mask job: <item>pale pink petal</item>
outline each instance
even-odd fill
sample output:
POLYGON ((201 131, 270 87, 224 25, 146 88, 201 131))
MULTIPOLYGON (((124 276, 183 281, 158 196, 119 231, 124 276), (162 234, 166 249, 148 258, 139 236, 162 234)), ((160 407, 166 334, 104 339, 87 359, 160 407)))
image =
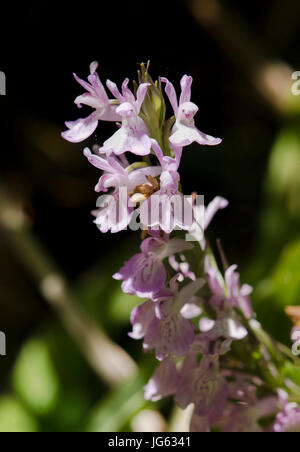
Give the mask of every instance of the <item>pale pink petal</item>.
POLYGON ((79 107, 81 107, 81 104, 89 106, 96 109, 98 108, 102 108, 102 105, 100 101, 93 95, 89 93, 84 93, 83 95, 77 96, 74 102, 79 107))
POLYGON ((97 61, 93 61, 90 65, 90 73, 92 74, 96 73, 99 63, 97 61))
POLYGON ((139 185, 148 184, 149 184, 148 179, 147 181, 146 176, 158 177, 160 175, 161 171, 161 167, 159 166, 153 166, 151 167, 141 168, 133 171, 129 173, 130 187, 131 191, 132 190, 139 185))
POLYGON ((154 318, 150 325, 144 340, 144 349, 149 350, 155 348, 157 359, 161 361, 171 354, 177 357, 183 356, 186 352, 187 353, 194 339, 194 328, 191 322, 182 317, 180 313, 169 313, 169 301, 164 302, 159 302, 155 304, 156 315, 160 314, 160 318, 154 318), (166 306, 166 313, 163 312, 166 306))
POLYGON ((201 315, 202 311, 201 307, 195 304, 191 303, 186 303, 183 307, 180 312, 182 316, 186 319, 193 319, 201 315))
POLYGON ((238 268, 237 265, 232 265, 226 270, 225 275, 225 280, 226 284, 231 294, 234 289, 234 285, 236 280, 235 280, 234 276, 235 272, 237 269, 238 268))
POLYGON ((190 302, 193 296, 204 286, 206 282, 203 278, 200 278, 195 281, 193 281, 188 284, 179 292, 179 296, 180 300, 184 303, 186 303, 190 302))
POLYGON ((173 149, 176 162, 177 166, 177 170, 179 168, 182 156, 183 147, 182 149, 182 147, 174 146, 173 145, 173 149))
POLYGON ((120 92, 116 84, 113 82, 109 80, 107 80, 106 85, 107 87, 116 99, 121 103, 125 102, 124 101, 124 97, 123 96, 120 92))
POLYGON ((133 94, 129 88, 128 89, 129 79, 127 78, 123 81, 122 88, 122 92, 124 99, 132 105, 136 104, 135 103, 135 98, 133 94))
POLYGON ((130 260, 126 262, 122 268, 118 272, 113 275, 113 278, 117 280, 123 280, 131 278, 134 270, 137 265, 140 258, 140 254, 135 254, 137 255, 132 256, 130 260))
POLYGON ((73 122, 69 121, 65 123, 69 129, 61 133, 62 137, 67 140, 74 143, 80 142, 84 140, 90 136, 94 132, 98 125, 98 121, 95 116, 94 112, 91 115, 83 119, 81 118, 73 122))
POLYGON ((158 260, 154 258, 153 259, 145 259, 144 263, 141 267, 140 271, 136 272, 133 278, 133 286, 137 295, 142 298, 153 297, 153 294, 157 293, 162 290, 166 282, 167 277, 167 273, 165 268, 163 264, 158 260))
POLYGON ((191 87, 193 80, 194 79, 190 76, 184 75, 181 81, 181 90, 182 90, 179 103, 180 105, 186 102, 190 102, 191 98, 191 87))
POLYGON ((165 91, 168 97, 173 109, 175 116, 177 116, 178 110, 178 102, 176 92, 174 87, 172 83, 167 79, 163 77, 161 80, 162 82, 166 83, 165 91))
POLYGON ((174 133, 171 135, 170 139, 171 145, 179 147, 186 146, 192 144, 193 142, 197 142, 202 145, 207 145, 214 146, 219 144, 223 141, 219 138, 215 138, 209 135, 204 134, 204 133, 199 131, 194 125, 194 127, 188 126, 184 124, 177 121, 173 129, 174 133))
POLYGON ((250 295, 253 291, 253 287, 247 284, 244 284, 241 288, 241 292, 240 290, 241 295, 245 297, 250 295))
POLYGON ((205 261, 205 269, 206 273, 208 276, 208 282, 211 290, 213 294, 219 296, 224 297, 224 289, 221 284, 218 275, 217 270, 211 266, 209 256, 206 256, 205 261))
POLYGON ((206 317, 202 317, 199 321, 199 330, 204 333, 211 331, 215 325, 215 321, 206 317))
POLYGON ((86 147, 83 152, 85 157, 86 157, 91 164, 99 169, 106 171, 111 171, 111 167, 106 159, 100 157, 92 153, 90 149, 86 147))
POLYGON ((131 220, 133 213, 133 209, 128 207, 127 203, 120 202, 118 191, 113 194, 106 197, 107 201, 103 200, 100 207, 93 213, 96 217, 94 222, 102 233, 105 233, 109 231, 112 233, 117 233, 121 231, 126 229, 131 220))
POLYGON ((161 399, 169 396, 175 394, 176 391, 180 382, 179 376, 174 362, 172 358, 167 358, 158 366, 154 374, 149 381, 145 388, 145 400, 157 401, 161 399))
POLYGON ((181 252, 186 251, 193 249, 193 245, 191 243, 184 241, 186 240, 181 239, 173 238, 175 239, 171 239, 168 243, 168 246, 165 257, 172 256, 170 255, 176 254, 181 252))
POLYGON ((217 211, 221 209, 223 209, 227 207, 229 203, 225 198, 220 197, 216 197, 205 209, 204 224, 204 229, 207 229, 217 211))
POLYGON ((141 118, 137 117, 138 123, 136 130, 133 130, 129 127, 127 125, 123 125, 112 137, 105 142, 103 147, 100 148, 100 152, 114 152, 117 156, 126 152, 130 152, 139 155, 146 155, 150 153, 151 149, 151 141, 146 132, 144 124, 141 118))
POLYGON ((162 168, 164 169, 164 156, 163 152, 158 143, 155 139, 151 139, 151 141, 152 147, 159 161, 162 168))
POLYGON ((74 73, 73 74, 73 75, 76 81, 89 92, 89 93, 94 94, 94 90, 92 86, 87 82, 81 79, 74 73))
POLYGON ((136 107, 136 111, 138 115, 139 114, 141 107, 144 101, 145 97, 147 93, 148 87, 151 85, 148 83, 142 83, 144 84, 140 84, 137 91, 137 99, 135 103, 136 107))
POLYGON ((132 332, 128 333, 130 337, 136 340, 142 339, 145 335, 154 316, 154 306, 153 302, 148 300, 144 303, 134 308, 131 314, 131 323, 133 328, 132 332))

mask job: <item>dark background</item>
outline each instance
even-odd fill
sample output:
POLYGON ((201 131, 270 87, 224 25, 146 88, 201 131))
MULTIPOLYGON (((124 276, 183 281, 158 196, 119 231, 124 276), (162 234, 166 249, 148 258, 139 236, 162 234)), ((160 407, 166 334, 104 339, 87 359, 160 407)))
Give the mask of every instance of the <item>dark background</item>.
MULTIPOLYGON (((299 227, 299 146, 291 156, 287 167, 277 159, 277 139, 288 132, 299 145, 299 107, 294 98, 293 105, 285 103, 283 88, 290 83, 290 72, 300 69, 300 10, 298 1, 188 1, 165 0, 160 2, 30 2, 7 5, 1 19, 1 68, 7 76, 7 96, 0 96, 1 146, 0 186, 26 213, 30 219, 32 233, 43 245, 56 264, 74 287, 93 275, 89 288, 93 295, 81 296, 83 307, 104 326, 109 334, 135 357, 140 356, 140 344, 134 344, 126 339, 127 321, 114 326, 114 318, 105 318, 108 287, 112 288, 108 270, 116 271, 123 259, 137 249, 138 241, 130 248, 133 233, 100 235, 89 215, 97 199, 93 189, 98 177, 97 171, 89 166, 82 155, 83 143, 75 145, 65 142, 60 136, 65 120, 72 120, 89 113, 87 109, 79 112, 73 101, 82 91, 73 78, 72 71, 86 79, 90 62, 97 60, 102 81, 108 78, 120 84, 125 77, 135 78, 139 63, 151 60, 150 72, 153 77, 166 76, 178 86, 181 76, 186 73, 194 77, 193 100, 200 108, 196 122, 201 130, 224 139, 222 145, 217 148, 202 149, 193 145, 184 152, 181 174, 185 194, 194 191, 205 195, 206 203, 219 194, 230 200, 230 208, 218 215, 210 232, 212 242, 220 236, 229 262, 239 264, 243 277, 258 287, 254 300, 261 320, 265 320, 268 329, 287 343, 289 324, 283 313, 284 303, 276 305, 275 286, 270 289, 270 281, 284 281, 276 265, 287 246, 297 242, 299 227), (275 94, 268 95, 261 87, 258 74, 269 64, 276 65, 275 94), (97 278, 105 280, 102 295, 90 288, 97 285, 97 278), (274 321, 269 321, 273 307, 278 314, 274 321), (286 324, 285 331, 278 327, 278 321, 286 324)), ((40 295, 30 275, 10 248, 4 235, 0 243, 0 330, 6 332, 8 343, 8 356, 1 359, 0 389, 6 394, 15 388, 11 381, 12 369, 22 344, 33 335, 59 327, 55 316, 40 295)), ((87 397, 86 410, 106 392, 86 369, 78 385, 86 387, 92 381, 87 397)), ((286 262, 288 274, 292 265, 293 290, 290 304, 299 304, 299 254, 290 250, 292 263, 286 262)), ((41 429, 79 429, 86 413, 83 409, 76 422, 51 424, 51 420, 41 421, 41 429)), ((87 143, 102 142, 113 131, 113 125, 103 123, 87 143)), ((75 363, 81 359, 69 344, 75 363)), ((282 294, 290 290, 285 285, 282 294)))

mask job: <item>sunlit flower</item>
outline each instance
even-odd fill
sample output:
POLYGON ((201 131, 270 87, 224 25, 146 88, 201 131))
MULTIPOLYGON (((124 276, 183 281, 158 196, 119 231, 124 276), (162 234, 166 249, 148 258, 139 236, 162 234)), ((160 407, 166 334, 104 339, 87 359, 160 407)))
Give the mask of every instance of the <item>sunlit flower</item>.
POLYGON ((140 84, 135 98, 133 94, 128 87, 129 80, 127 79, 123 82, 122 89, 122 95, 119 91, 115 83, 107 80, 107 87, 121 104, 116 108, 116 112, 122 120, 122 125, 118 131, 110 138, 108 139, 100 149, 100 152, 108 154, 112 153, 119 155, 129 151, 134 154, 143 156, 149 154, 151 150, 151 140, 146 126, 139 114, 142 105, 149 85, 146 83, 140 84))
POLYGON ((191 353, 186 358, 180 372, 180 384, 175 396, 175 400, 182 409, 186 408, 192 402, 195 406, 195 414, 198 416, 205 416, 209 415, 213 407, 221 415, 226 403, 229 389, 227 384, 220 371, 219 364, 219 355, 203 355, 199 366, 196 354, 191 353))
POLYGON ((143 298, 152 298, 160 291, 164 288, 167 277, 167 272, 163 262, 169 256, 192 248, 192 246, 183 240, 179 239, 174 239, 170 240, 166 235, 162 237, 157 234, 144 240, 141 246, 141 253, 134 255, 113 277, 118 280, 123 280, 122 289, 125 293, 135 294, 143 298))
POLYGON ((174 146, 179 147, 187 146, 194 142, 196 142, 202 145, 216 145, 220 144, 222 140, 219 138, 215 138, 202 132, 196 128, 194 118, 199 109, 195 104, 191 102, 191 85, 193 80, 191 76, 184 75, 181 81, 181 95, 179 100, 179 104, 174 86, 165 78, 160 79, 167 84, 165 89, 173 108, 176 119, 175 125, 174 125, 170 139, 170 143, 174 146))
POLYGON ((169 396, 175 394, 179 384, 180 380, 179 376, 174 360, 171 358, 167 358, 159 364, 154 374, 151 378, 147 384, 145 388, 145 400, 157 401, 161 399, 169 396))
POLYGON ((90 64, 90 74, 88 77, 88 82, 81 79, 74 73, 74 77, 78 83, 84 87, 87 92, 79 96, 74 100, 80 109, 83 104, 89 106, 95 109, 87 118, 81 118, 75 121, 69 121, 65 123, 69 130, 62 133, 63 138, 74 143, 83 141, 91 135, 96 129, 99 120, 106 121, 118 121, 122 118, 116 111, 117 105, 109 99, 96 71, 98 66, 97 61, 90 64))
POLYGON ((134 309, 132 315, 131 320, 133 327, 133 332, 129 335, 135 339, 145 338, 143 345, 145 350, 150 350, 155 349, 157 359, 161 361, 171 354, 175 356, 183 356, 189 349, 194 339, 194 328, 190 321, 182 315, 181 309, 192 300, 194 296, 204 284, 204 280, 198 279, 178 291, 178 287, 172 284, 171 290, 164 293, 157 293, 155 301, 149 300, 134 309))

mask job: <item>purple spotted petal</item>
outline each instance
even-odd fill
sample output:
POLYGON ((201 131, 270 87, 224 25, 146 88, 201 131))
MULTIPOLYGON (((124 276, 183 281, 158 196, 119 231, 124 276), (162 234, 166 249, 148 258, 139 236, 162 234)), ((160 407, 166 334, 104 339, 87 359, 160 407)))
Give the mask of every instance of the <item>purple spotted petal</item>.
POLYGON ((142 339, 146 334, 148 330, 150 324, 152 320, 155 316, 154 304, 150 299, 144 303, 134 308, 131 314, 131 318, 132 330, 129 334, 130 337, 137 340, 142 339))
POLYGON ((167 273, 165 268, 161 261, 154 255, 141 253, 132 257, 121 269, 120 271, 113 276, 116 279, 123 280, 122 289, 125 293, 135 294, 142 298, 153 298, 155 294, 162 290, 165 284, 167 277, 167 273))
POLYGON ((228 395, 228 387, 226 382, 220 373, 218 355, 204 355, 199 366, 196 357, 188 357, 181 371, 181 382, 178 390, 176 394, 175 399, 179 406, 184 409, 191 403, 195 403, 195 412, 197 416, 203 416, 208 415, 213 405, 220 415, 225 407, 228 395))
POLYGON ((144 338, 144 348, 147 350, 155 349, 157 359, 161 361, 171 354, 177 357, 182 356, 188 351, 194 339, 194 328, 190 321, 185 319, 180 313, 173 312, 169 310, 170 305, 172 302, 167 301, 156 304, 156 313, 159 317, 154 317, 144 338))

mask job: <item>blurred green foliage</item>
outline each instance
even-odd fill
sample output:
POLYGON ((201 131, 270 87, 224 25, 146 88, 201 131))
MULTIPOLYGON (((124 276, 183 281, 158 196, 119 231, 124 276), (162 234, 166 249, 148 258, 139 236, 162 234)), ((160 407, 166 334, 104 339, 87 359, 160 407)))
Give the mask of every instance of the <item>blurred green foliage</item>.
POLYGON ((3 395, 0 400, 0 432, 38 432, 39 430, 38 424, 35 419, 32 415, 17 398, 11 395, 3 395))
POLYGON ((271 332, 276 338, 285 343, 290 344, 289 331, 291 325, 284 313, 284 307, 291 305, 300 305, 300 242, 299 238, 300 222, 300 122, 297 117, 283 127, 271 150, 265 185, 265 194, 260 216, 260 230, 252 262, 245 275, 253 284, 255 288, 253 299, 258 316, 265 328, 271 332))

